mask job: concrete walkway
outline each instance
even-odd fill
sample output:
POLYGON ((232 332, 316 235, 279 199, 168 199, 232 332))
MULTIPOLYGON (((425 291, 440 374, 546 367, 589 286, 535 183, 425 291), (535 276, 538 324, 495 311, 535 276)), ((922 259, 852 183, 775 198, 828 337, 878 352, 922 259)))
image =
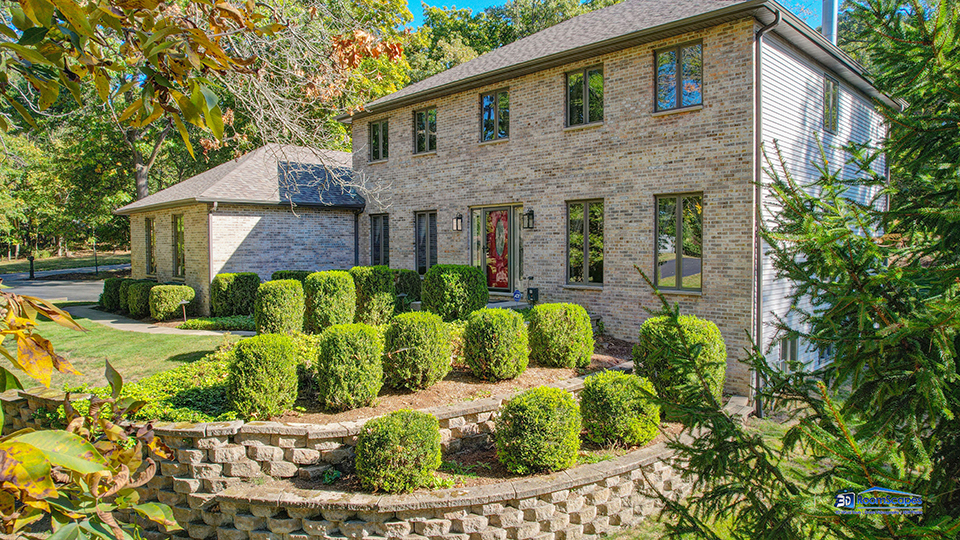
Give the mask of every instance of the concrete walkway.
MULTIPOLYGON (((209 336, 219 336, 229 332, 198 330, 184 330, 147 323, 115 314, 93 309, 87 306, 71 306, 64 309, 74 317, 81 317, 116 330, 134 332, 154 334, 209 336)), ((242 331, 231 331, 230 334, 241 336, 253 336, 256 332, 242 331)))
MULTIPOLYGON (((76 273, 95 273, 96 266, 42 271, 35 271, 35 278, 40 279, 47 277, 58 275, 76 273)), ((29 272, 20 272, 22 273, 0 274, 0 279, 3 279, 5 283, 9 285, 8 281, 20 281, 29 280, 29 272)), ((99 271, 109 271, 131 269, 131 263, 126 264, 104 265, 99 265, 99 271)))

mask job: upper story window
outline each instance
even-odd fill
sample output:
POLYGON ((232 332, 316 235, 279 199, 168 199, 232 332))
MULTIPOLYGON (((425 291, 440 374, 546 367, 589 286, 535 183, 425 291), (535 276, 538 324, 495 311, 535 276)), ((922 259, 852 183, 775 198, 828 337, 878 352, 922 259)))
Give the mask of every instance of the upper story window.
POLYGON ((437 139, 436 108, 431 108, 414 112, 414 153, 423 153, 436 151, 437 139))
POLYGON ((824 77, 823 96, 823 129, 828 132, 835 133, 838 131, 839 105, 839 83, 835 80, 828 77, 824 77))
POLYGON ((657 210, 656 223, 656 241, 655 282, 658 288, 666 289, 700 291, 702 287, 703 216, 702 205, 702 194, 657 196, 656 201, 657 210))
POLYGON ((418 212, 415 214, 416 240, 416 257, 417 270, 421 275, 426 274, 430 267, 437 264, 437 214, 434 210, 429 212, 418 212))
POLYGON ((371 265, 382 265, 389 266, 389 218, 387 214, 381 214, 379 215, 371 215, 371 265))
POLYGON ((574 126, 603 121, 603 106, 604 84, 602 67, 593 67, 580 71, 568 73, 566 77, 566 84, 567 126, 574 126))
POLYGON ((507 90, 501 90, 481 95, 481 115, 480 138, 481 142, 501 139, 505 139, 509 137, 509 118, 510 112, 509 95, 507 90))
POLYGON ((155 220, 154 218, 146 218, 145 223, 146 262, 146 275, 155 275, 157 270, 156 265, 156 243, 155 220))
POLYGON ((185 277, 185 246, 184 219, 184 215, 174 215, 172 218, 174 263, 174 270, 173 277, 177 278, 181 278, 185 277))
POLYGON ((702 43, 695 43, 676 46, 671 48, 660 50, 655 53, 656 77, 656 111, 661 111, 693 106, 702 105, 702 82, 703 77, 702 54, 702 43))
POLYGON ((568 214, 567 249, 568 267, 567 282, 572 285, 603 285, 603 247, 604 209, 602 200, 569 202, 567 206, 568 214))
POLYGON ((369 138, 368 142, 369 152, 369 161, 376 161, 388 159, 389 155, 389 128, 387 119, 380 121, 369 123, 369 138))

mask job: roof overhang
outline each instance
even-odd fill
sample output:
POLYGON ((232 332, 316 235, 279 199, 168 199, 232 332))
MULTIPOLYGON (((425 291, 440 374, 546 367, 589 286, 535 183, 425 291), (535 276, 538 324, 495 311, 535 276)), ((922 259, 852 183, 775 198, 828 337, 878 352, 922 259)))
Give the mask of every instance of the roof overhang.
MULTIPOLYGON (((175 201, 171 201, 131 208, 123 207, 114 211, 115 215, 130 215, 138 213, 161 210, 195 204, 213 204, 211 203, 265 206, 291 206, 290 201, 238 199, 210 198, 189 198, 175 201)), ((292 203, 292 207, 305 207, 323 209, 356 211, 365 209, 365 201, 352 204, 327 204, 315 202, 292 203)))
POLYGON ((645 29, 581 47, 505 67, 391 100, 386 95, 387 100, 352 115, 346 114, 336 117, 341 123, 350 124, 354 120, 441 97, 541 71, 646 43, 652 42, 751 16, 763 24, 772 23, 777 12, 781 13, 783 23, 774 30, 819 62, 833 70, 842 78, 870 97, 895 108, 902 108, 903 102, 893 100, 876 89, 866 74, 866 70, 840 49, 785 8, 773 0, 752 0, 742 3, 645 29))

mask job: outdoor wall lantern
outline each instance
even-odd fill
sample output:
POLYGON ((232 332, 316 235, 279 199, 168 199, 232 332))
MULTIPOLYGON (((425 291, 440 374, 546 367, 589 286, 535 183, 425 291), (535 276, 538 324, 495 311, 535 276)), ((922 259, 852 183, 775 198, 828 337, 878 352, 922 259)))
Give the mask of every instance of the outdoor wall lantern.
POLYGON ((455 217, 453 221, 453 231, 463 231, 463 218, 462 213, 458 213, 455 217))
POLYGON ((534 229, 534 211, 531 209, 522 214, 522 229, 534 229))

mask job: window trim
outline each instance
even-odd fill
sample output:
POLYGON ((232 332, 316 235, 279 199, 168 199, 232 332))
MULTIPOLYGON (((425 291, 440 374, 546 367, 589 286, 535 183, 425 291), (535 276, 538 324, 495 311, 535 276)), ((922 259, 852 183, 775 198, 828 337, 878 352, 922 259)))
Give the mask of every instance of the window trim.
POLYGON ((146 252, 145 263, 147 276, 155 276, 157 272, 156 255, 156 217, 146 217, 144 222, 146 245, 146 252))
MULTIPOLYGON (((681 210, 676 212, 676 228, 678 236, 682 238, 682 198, 693 196, 699 196, 701 200, 701 205, 705 206, 703 192, 685 192, 681 193, 671 193, 654 195, 654 284, 658 290, 674 292, 700 294, 703 290, 703 254, 701 254, 701 286, 697 288, 682 286, 682 240, 678 243, 676 237, 674 240, 677 277, 676 281, 679 285, 672 287, 663 287, 658 284, 660 280, 659 271, 659 200, 664 199, 674 199, 677 203, 677 208, 681 210)), ((701 234, 701 243, 705 235, 701 234)))
POLYGON ((417 115, 420 113, 429 113, 430 110, 434 111, 435 118, 439 119, 436 106, 424 107, 426 108, 417 109, 413 111, 413 155, 423 155, 437 152, 438 135, 436 131, 434 131, 435 145, 433 149, 430 148, 429 139, 430 130, 429 129, 429 122, 425 122, 425 139, 426 143, 424 151, 417 151, 417 136, 418 132, 417 127, 417 115))
POLYGON ((172 278, 182 280, 186 278, 186 257, 185 234, 185 222, 183 214, 173 214, 172 220, 173 256, 173 265, 172 278), (178 274, 178 264, 182 255, 183 262, 183 272, 178 274), (181 243, 181 237, 177 227, 178 219, 180 223, 180 228, 183 233, 181 243))
POLYGON ((606 215, 605 200, 602 198, 590 198, 564 201, 566 205, 565 224, 565 280, 564 285, 568 287, 578 287, 598 289, 604 287, 604 282, 593 282, 589 281, 590 276, 589 271, 589 220, 588 216, 589 212, 589 205, 593 203, 600 203, 604 205, 604 229, 607 213, 606 215), (582 247, 584 255, 583 260, 583 274, 584 280, 581 282, 570 281, 570 206, 576 204, 584 204, 584 242, 582 247))
POLYGON ((419 264, 418 260, 421 243, 418 232, 419 217, 422 215, 426 216, 426 234, 425 271, 421 276, 426 274, 432 266, 430 262, 431 247, 437 250, 437 264, 440 264, 439 259, 439 251, 436 246, 431 246, 430 241, 430 214, 434 215, 437 225, 437 242, 439 245, 439 218, 437 210, 414 211, 414 227, 415 243, 414 270, 419 273, 419 264))
POLYGON ((486 144, 490 143, 508 141, 510 137, 509 128, 509 117, 508 120, 508 133, 506 137, 499 137, 500 110, 498 96, 503 93, 507 94, 509 101, 509 87, 504 87, 481 93, 479 96, 479 120, 478 125, 479 129, 478 138, 480 144, 486 144), (483 140, 483 99, 487 96, 493 96, 495 105, 494 110, 494 138, 487 140, 483 140))
POLYGON ((389 118, 383 118, 368 123, 368 163, 387 161, 390 155, 384 155, 384 147, 386 147, 389 154, 389 118), (374 149, 372 138, 373 125, 379 125, 380 135, 379 144, 377 149, 380 157, 374 159, 373 155, 374 149), (385 139, 384 135, 386 132, 387 145, 383 144, 385 139), (383 130, 385 126, 387 129, 383 130))
POLYGON ((703 62, 703 39, 698 40, 694 40, 654 50, 653 61, 653 113, 671 112, 702 109, 706 97, 704 81, 706 68, 703 62), (682 106, 682 92, 679 91, 679 85, 681 78, 679 72, 676 81, 677 87, 677 91, 675 95, 675 106, 667 108, 660 108, 658 97, 658 57, 662 52, 677 51, 677 66, 678 72, 681 68, 682 58, 682 50, 699 44, 701 48, 701 98, 699 103, 682 106))
POLYGON ((840 91, 840 84, 838 80, 824 73, 823 80, 823 89, 822 94, 823 106, 822 127, 825 132, 833 134, 837 134, 839 130, 839 113, 840 91), (831 84, 833 85, 833 100, 832 116, 828 115, 828 108, 827 104, 828 90, 831 84))
POLYGON ((370 214, 370 265, 384 265, 389 266, 389 213, 381 213, 379 214, 370 214), (381 235, 380 262, 374 262, 374 233, 375 227, 374 222, 377 218, 381 221, 379 226, 381 235), (385 221, 387 225, 387 242, 384 242, 384 230, 383 225, 385 221))
POLYGON ((602 125, 606 119, 605 111, 602 119, 593 121, 589 121, 589 78, 588 73, 591 71, 599 70, 604 82, 604 93, 606 84, 604 65, 602 63, 589 66, 580 69, 565 72, 563 81, 564 103, 563 115, 565 128, 579 128, 585 126, 602 125), (583 87, 584 97, 583 112, 584 122, 577 124, 571 124, 569 114, 570 109, 569 78, 573 74, 583 74, 583 87))

